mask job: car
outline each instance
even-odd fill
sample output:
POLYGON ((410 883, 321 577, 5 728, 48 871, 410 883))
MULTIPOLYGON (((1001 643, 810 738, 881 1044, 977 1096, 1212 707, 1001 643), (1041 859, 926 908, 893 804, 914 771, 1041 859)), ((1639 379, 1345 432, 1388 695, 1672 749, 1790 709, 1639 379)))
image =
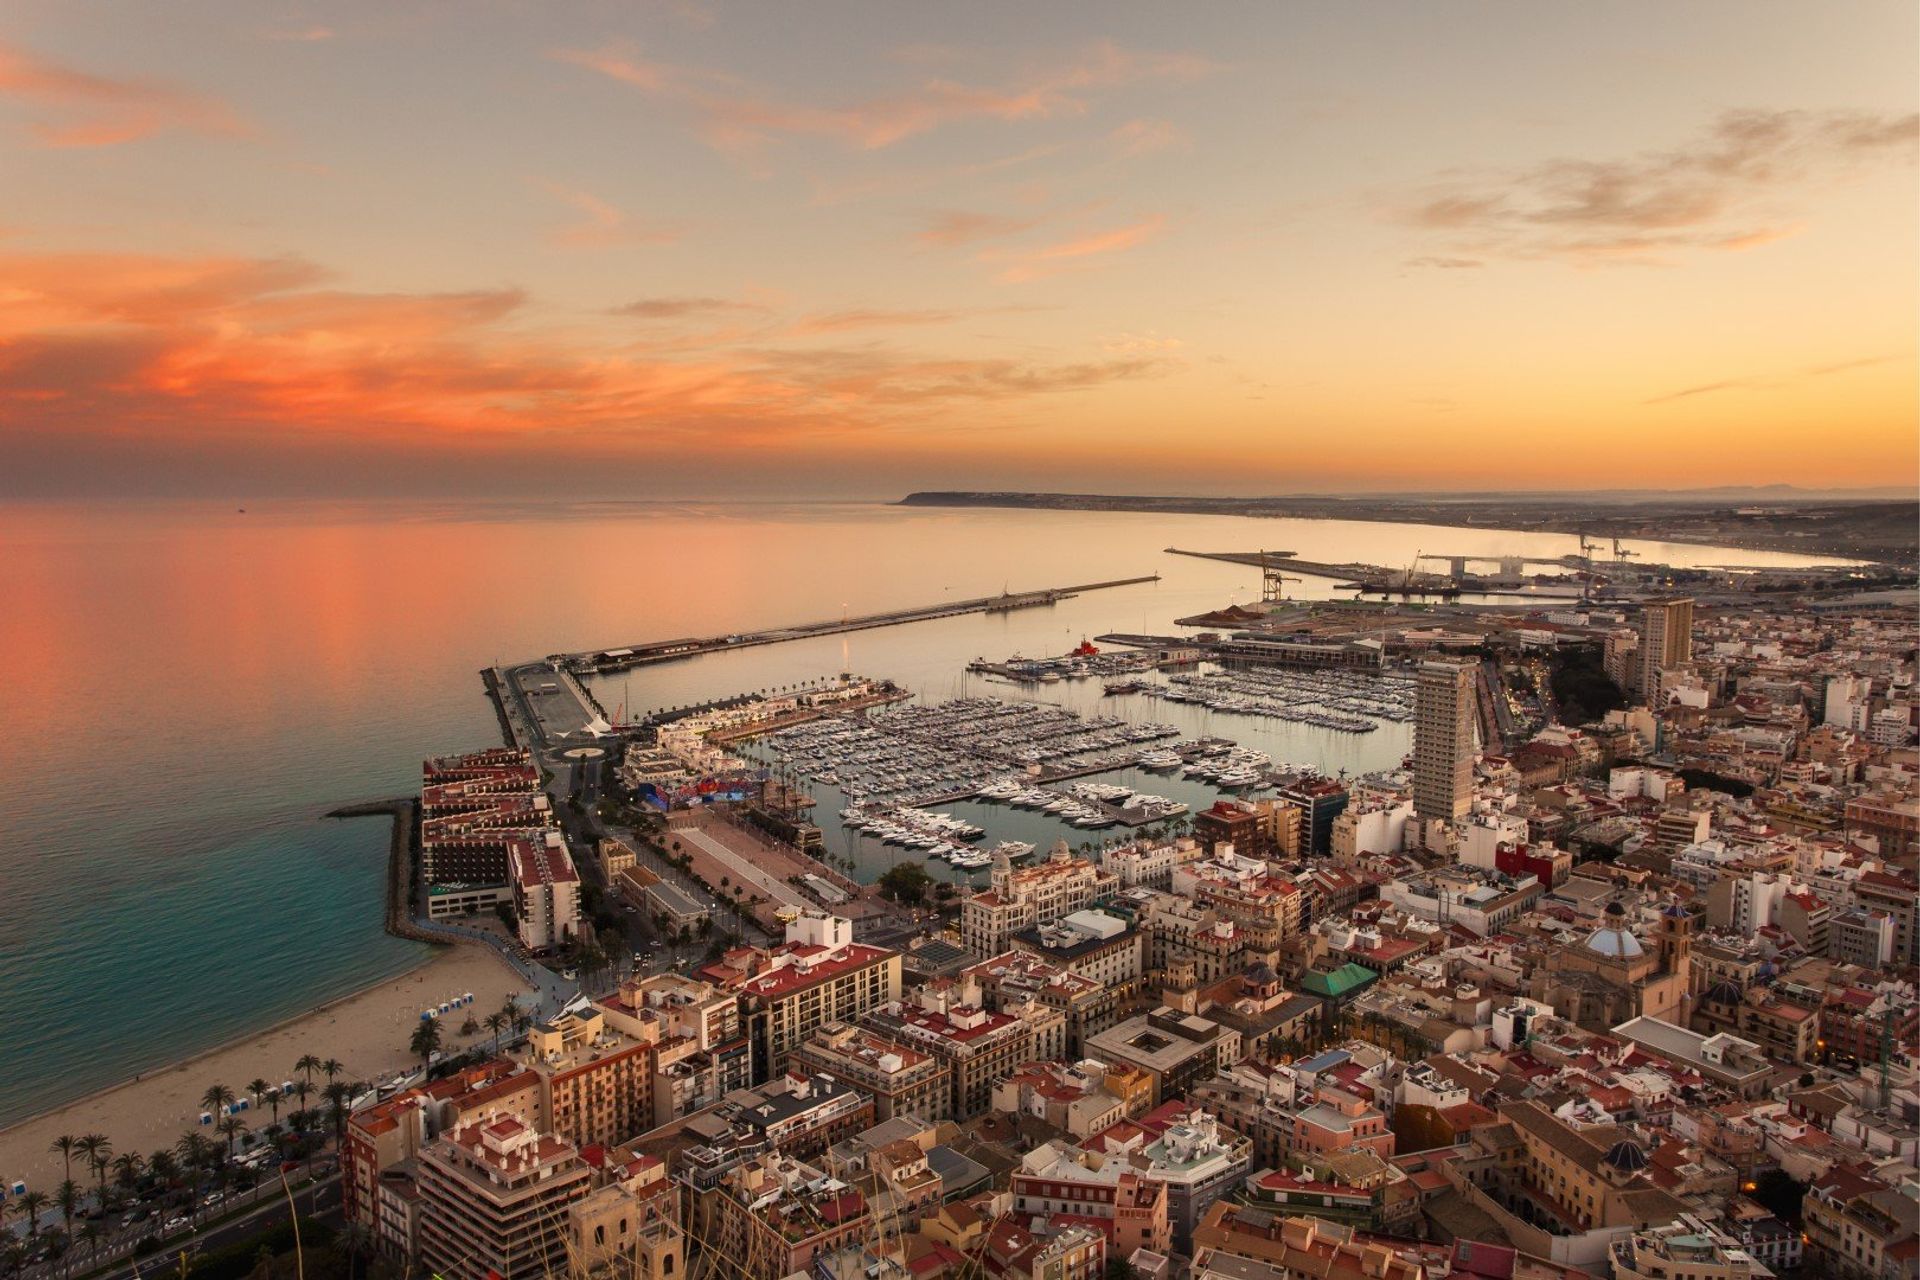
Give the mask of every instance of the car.
POLYGON ((225 1198, 225 1193, 220 1191, 216 1191, 206 1196, 202 1201, 202 1205, 208 1207, 214 1206, 220 1204, 225 1198))
POLYGON ((177 1215, 168 1219, 163 1225, 163 1232, 170 1233, 188 1225, 190 1220, 184 1215, 177 1215))

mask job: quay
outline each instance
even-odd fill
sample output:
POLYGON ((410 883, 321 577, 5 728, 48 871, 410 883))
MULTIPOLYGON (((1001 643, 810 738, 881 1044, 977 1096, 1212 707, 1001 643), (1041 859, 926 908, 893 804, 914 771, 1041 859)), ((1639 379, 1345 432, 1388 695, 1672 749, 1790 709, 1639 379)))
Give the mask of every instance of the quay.
POLYGON ((1169 547, 1164 550, 1170 554, 1243 565, 1287 574, 1332 579, 1343 589, 1353 589, 1365 594, 1456 597, 1466 590, 1487 594, 1500 593, 1500 588, 1489 583, 1468 585, 1444 580, 1409 569, 1396 571, 1384 567, 1356 562, 1333 563, 1302 560, 1287 553, 1263 552, 1205 552, 1169 547))
POLYGON ((686 638, 647 642, 625 647, 551 655, 546 661, 552 668, 605 674, 634 667, 721 651, 979 613, 990 613, 1048 604, 1088 592, 1158 582, 1159 574, 954 601, 869 615, 818 621, 754 632, 702 638, 686 638))

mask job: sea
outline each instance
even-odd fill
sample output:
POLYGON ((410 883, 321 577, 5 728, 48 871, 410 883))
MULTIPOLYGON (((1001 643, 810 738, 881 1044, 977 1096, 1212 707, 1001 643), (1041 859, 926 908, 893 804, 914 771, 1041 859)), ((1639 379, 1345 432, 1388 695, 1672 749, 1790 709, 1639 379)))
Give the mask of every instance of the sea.
MULTIPOLYGON (((1022 590, 1155 574, 1158 582, 1083 594, 1052 606, 926 622, 734 651, 598 680, 597 697, 627 714, 851 672, 894 679, 927 701, 981 695, 1061 702, 1085 714, 1175 722, 1187 733, 1232 737, 1282 760, 1353 774, 1394 766, 1410 747, 1404 723, 1360 735, 1103 695, 1098 681, 1019 687, 965 672, 969 660, 1056 655, 1106 631, 1172 633, 1174 618, 1260 598, 1258 569, 1167 554, 1166 549, 1294 552, 1306 559, 1406 565, 1421 553, 1563 555, 1576 550, 1572 537, 1373 522, 912 507, 885 503, 636 502, 0 504, 0 1011, 0 1126, 247 1034, 421 963, 424 951, 381 930, 386 821, 325 819, 329 808, 415 790, 422 757, 497 744, 501 731, 478 675, 483 667, 558 652, 743 631, 1022 590)), ((1628 549, 1673 564, 1813 564, 1809 557, 1638 541, 1628 549)), ((838 831, 835 791, 817 788, 822 824, 868 880, 906 852, 838 831)), ((1054 819, 998 805, 949 805, 999 838, 1047 840, 1054 819)), ((1198 781, 1123 773, 1118 779, 1201 807, 1214 794, 1198 781)), ((1333 583, 1311 579, 1288 586, 1302 600, 1335 597, 1333 583)))

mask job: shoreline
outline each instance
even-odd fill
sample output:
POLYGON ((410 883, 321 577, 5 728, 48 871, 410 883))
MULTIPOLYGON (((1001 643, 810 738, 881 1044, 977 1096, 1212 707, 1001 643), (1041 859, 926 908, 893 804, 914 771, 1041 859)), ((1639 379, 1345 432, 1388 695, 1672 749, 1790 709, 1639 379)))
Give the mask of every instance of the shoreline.
MULTIPOLYGON (((407 1052, 404 1034, 427 1001, 470 990, 476 994, 472 1014, 479 1018, 501 1006, 507 993, 524 1000, 529 994, 520 975, 493 949, 479 942, 442 942, 415 964, 250 1033, 162 1064, 0 1128, 0 1177, 51 1193, 60 1181, 63 1161, 48 1145, 60 1133, 104 1132, 117 1152, 147 1152, 173 1143, 182 1130, 198 1129, 199 1098, 206 1086, 218 1081, 245 1098, 245 1084, 255 1077, 278 1083, 299 1077, 292 1064, 306 1052, 342 1061, 345 1080, 369 1080, 419 1063, 407 1052), (350 1010, 356 1015, 345 1025, 338 1020, 350 1010)), ((490 1039, 484 1028, 473 1037, 461 1037, 451 1014, 445 1023, 448 1052, 457 1052, 490 1039)), ((265 1106, 240 1113, 251 1129, 264 1128, 271 1109, 265 1106)), ((317 1094, 308 1101, 309 1108, 325 1106, 317 1094)), ((91 1175, 74 1180, 90 1186, 91 1175)))
POLYGON ((367 983, 301 1012, 287 1016, 255 1032, 238 1035, 182 1058, 164 1061, 148 1069, 70 1100, 65 1101, 0 1127, 0 1147, 20 1129, 76 1108, 101 1102, 115 1094, 171 1072, 184 1070, 196 1064, 287 1029, 293 1024, 328 1012, 373 990, 417 972, 441 957, 437 951, 402 969, 367 983))

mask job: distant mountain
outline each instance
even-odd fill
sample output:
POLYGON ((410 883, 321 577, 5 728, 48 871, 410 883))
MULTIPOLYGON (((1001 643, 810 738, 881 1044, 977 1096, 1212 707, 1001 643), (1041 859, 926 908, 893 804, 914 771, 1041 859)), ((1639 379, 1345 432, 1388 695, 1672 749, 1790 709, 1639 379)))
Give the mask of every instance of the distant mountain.
POLYGON ((899 500, 898 505, 1010 505, 1153 504, 1163 506, 1197 504, 1228 507, 1273 503, 1431 502, 1563 502, 1569 500, 1614 503, 1703 501, 1801 503, 1915 501, 1914 487, 1806 488, 1786 483, 1753 486, 1728 485, 1678 489, 1605 489, 1583 490, 1305 492, 1227 496, 1187 494, 1104 494, 1034 491, 916 491, 899 500))

